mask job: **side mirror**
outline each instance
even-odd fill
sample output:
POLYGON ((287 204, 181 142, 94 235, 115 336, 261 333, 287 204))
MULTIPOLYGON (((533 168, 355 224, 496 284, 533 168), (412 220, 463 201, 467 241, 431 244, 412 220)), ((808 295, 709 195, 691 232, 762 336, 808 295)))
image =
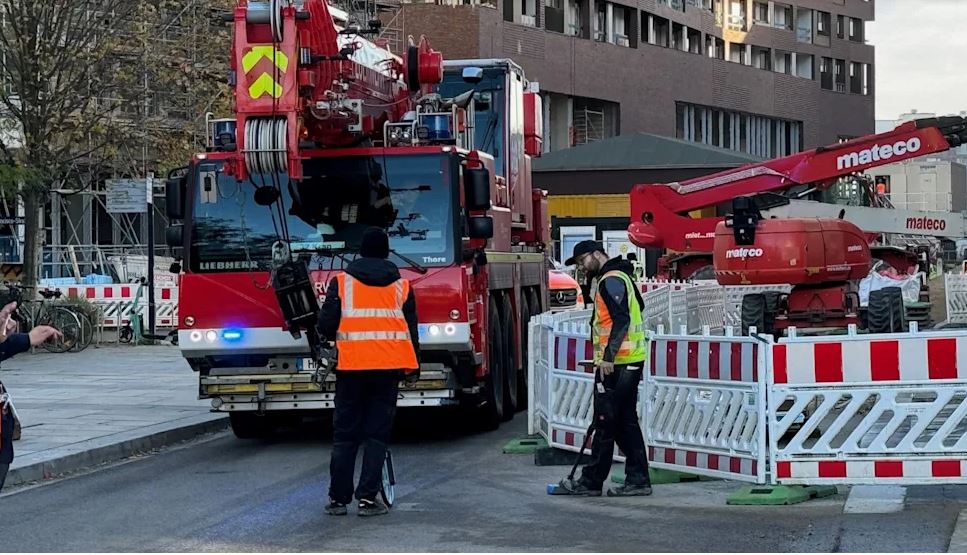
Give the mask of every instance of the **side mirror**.
POLYGON ((182 270, 182 266, 180 262, 181 261, 175 260, 169 267, 169 272, 175 274, 180 274, 182 270))
POLYGON ((166 244, 170 247, 182 247, 184 244, 184 224, 174 224, 167 227, 166 232, 166 244))
POLYGON ((472 211, 487 210, 491 208, 490 185, 490 175, 488 170, 484 168, 475 168, 464 170, 464 184, 466 209, 472 211))
POLYGON ((462 72, 462 78, 464 82, 471 84, 476 84, 481 82, 483 78, 483 69, 479 67, 465 67, 462 72))
POLYGON ((476 216, 468 219, 469 235, 469 239, 491 239, 494 234, 494 229, 493 218, 489 216, 476 216))
POLYGON ((175 178, 166 180, 166 214, 169 219, 176 220, 184 219, 184 202, 186 186, 186 179, 175 178))

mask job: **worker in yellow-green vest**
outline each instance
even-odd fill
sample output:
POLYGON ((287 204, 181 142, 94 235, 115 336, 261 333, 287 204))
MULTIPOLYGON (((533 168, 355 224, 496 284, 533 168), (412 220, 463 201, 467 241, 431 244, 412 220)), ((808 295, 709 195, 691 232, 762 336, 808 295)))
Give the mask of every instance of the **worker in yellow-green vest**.
POLYGON ((565 264, 569 266, 575 264, 587 274, 598 278, 593 310, 592 335, 595 370, 594 415, 595 422, 590 464, 583 468, 580 479, 568 479, 561 483, 561 489, 572 495, 600 496, 611 467, 616 442, 626 458, 625 485, 607 490, 607 496, 615 497, 648 495, 652 494, 645 446, 636 409, 640 384, 648 350, 642 319, 642 298, 633 281, 634 265, 620 256, 609 260, 600 242, 582 241, 574 247, 573 256, 565 264))

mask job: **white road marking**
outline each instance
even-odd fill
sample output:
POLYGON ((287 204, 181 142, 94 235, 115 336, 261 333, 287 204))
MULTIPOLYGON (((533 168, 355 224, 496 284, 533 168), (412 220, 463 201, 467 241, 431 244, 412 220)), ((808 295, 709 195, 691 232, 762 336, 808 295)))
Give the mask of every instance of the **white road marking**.
POLYGON ((843 513, 866 514, 877 514, 901 512, 904 508, 904 502, 906 494, 906 488, 902 486, 880 485, 860 485, 852 487, 843 509, 843 513))

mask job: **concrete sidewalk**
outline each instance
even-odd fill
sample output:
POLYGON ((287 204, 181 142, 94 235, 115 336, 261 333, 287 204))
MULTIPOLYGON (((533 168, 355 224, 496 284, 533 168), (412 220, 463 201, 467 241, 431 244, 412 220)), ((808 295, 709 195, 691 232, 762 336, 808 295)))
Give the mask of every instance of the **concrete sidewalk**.
POLYGON ((209 412, 209 402, 197 399, 197 376, 182 358, 176 346, 140 347, 92 346, 78 354, 50 354, 40 350, 35 354, 22 354, 6 361, 0 367, 0 378, 9 390, 23 425, 22 439, 14 443, 15 457, 6 483, 12 485, 39 480, 95 465, 116 460, 208 432, 224 429, 228 422, 224 415, 209 412))

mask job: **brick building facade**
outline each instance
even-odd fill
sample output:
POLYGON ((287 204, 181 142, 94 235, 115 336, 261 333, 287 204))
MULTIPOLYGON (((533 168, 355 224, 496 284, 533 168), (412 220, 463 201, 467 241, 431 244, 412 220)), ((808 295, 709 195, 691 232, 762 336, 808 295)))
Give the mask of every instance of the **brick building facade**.
POLYGON ((874 16, 874 0, 789 0, 785 2, 744 0, 484 0, 495 4, 480 4, 478 0, 437 0, 438 4, 405 3, 395 22, 404 35, 424 36, 448 58, 511 58, 523 67, 529 80, 538 84, 544 98, 545 150, 557 150, 624 133, 648 132, 736 150, 766 158, 832 143, 842 138, 858 136, 874 132, 873 47, 865 42, 864 27, 874 16))

